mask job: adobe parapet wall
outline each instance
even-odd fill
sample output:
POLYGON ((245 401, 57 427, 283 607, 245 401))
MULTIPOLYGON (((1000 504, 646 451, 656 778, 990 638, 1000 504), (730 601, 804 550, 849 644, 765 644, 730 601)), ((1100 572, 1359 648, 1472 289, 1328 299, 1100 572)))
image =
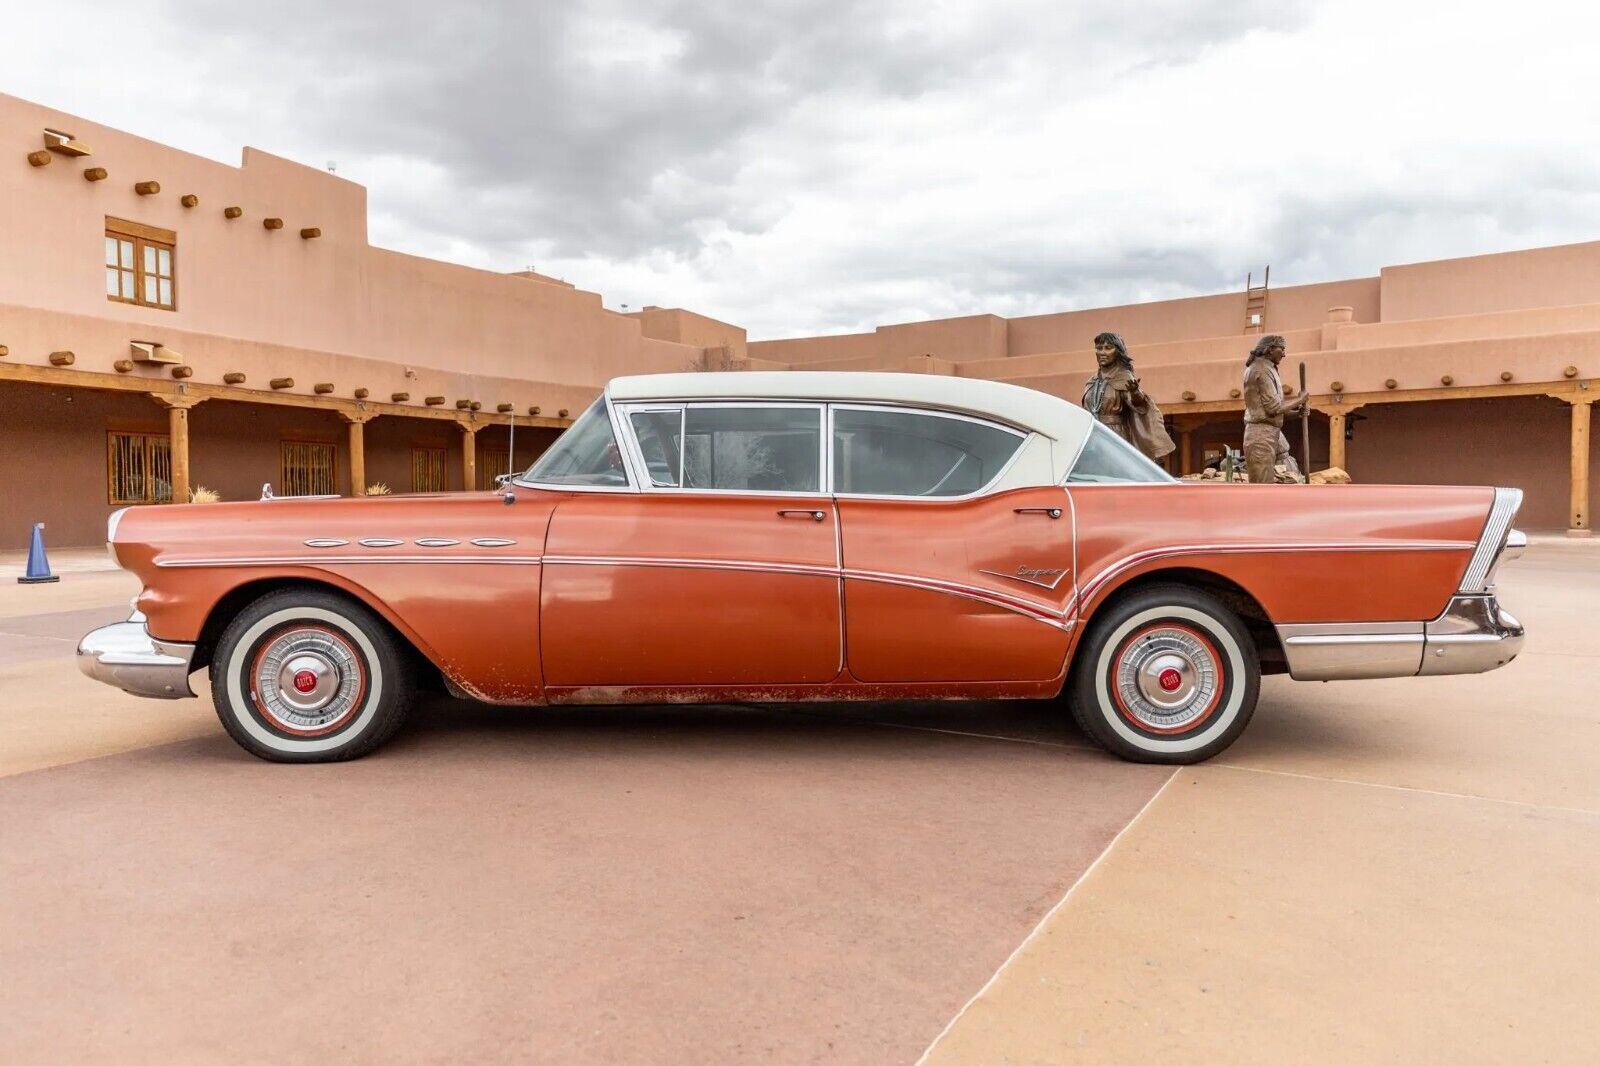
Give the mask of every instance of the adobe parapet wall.
MULTIPOLYGON (((0 223, 11 260, 3 270, 6 317, 0 342, 12 348, 11 361, 42 362, 52 350, 94 351, 80 369, 110 372, 112 359, 124 357, 105 322, 121 322, 135 339, 162 342, 196 356, 217 352, 217 369, 245 372, 251 378, 294 377, 296 393, 332 379, 341 387, 360 384, 377 391, 384 363, 447 379, 482 378, 593 391, 615 375, 681 370, 703 358, 703 347, 649 336, 638 320, 604 310, 599 295, 538 275, 501 274, 375 248, 367 243, 367 190, 338 176, 245 147, 240 167, 221 164, 16 98, 0 97, 0 223), (176 309, 168 310, 109 301, 105 291, 103 243, 107 217, 176 233, 176 309), (41 152, 45 128, 69 131, 91 151, 86 157, 41 152), (365 361, 359 373, 329 359, 365 361), (253 362, 270 350, 281 363, 253 362), (41 153, 45 165, 32 166, 31 153, 41 153)), ((195 378, 209 377, 212 367, 203 359, 195 378)))

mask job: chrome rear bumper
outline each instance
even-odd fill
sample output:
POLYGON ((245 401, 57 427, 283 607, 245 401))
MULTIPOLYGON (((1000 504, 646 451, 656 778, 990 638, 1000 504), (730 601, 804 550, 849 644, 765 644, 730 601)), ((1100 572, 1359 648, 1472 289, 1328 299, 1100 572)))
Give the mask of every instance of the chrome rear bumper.
POLYGON ((1457 595, 1439 617, 1427 623, 1376 623, 1281 625, 1276 627, 1292 677, 1298 680, 1332 680, 1481 673, 1507 664, 1520 652, 1525 636, 1524 626, 1500 606, 1493 595, 1457 595))
POLYGON ((1331 680, 1483 673, 1509 663, 1521 649, 1526 634, 1523 627, 1494 597, 1494 577, 1500 563, 1520 557, 1528 544, 1526 535, 1511 527, 1522 500, 1521 490, 1499 488, 1457 591, 1438 618, 1425 622, 1329 623, 1276 625, 1291 676, 1297 680, 1331 680))
POLYGON ((188 680, 195 649, 193 644, 158 641, 150 637, 142 615, 136 613, 131 620, 94 629, 80 641, 77 652, 79 668, 85 675, 134 695, 152 698, 174 699, 195 696, 188 680))

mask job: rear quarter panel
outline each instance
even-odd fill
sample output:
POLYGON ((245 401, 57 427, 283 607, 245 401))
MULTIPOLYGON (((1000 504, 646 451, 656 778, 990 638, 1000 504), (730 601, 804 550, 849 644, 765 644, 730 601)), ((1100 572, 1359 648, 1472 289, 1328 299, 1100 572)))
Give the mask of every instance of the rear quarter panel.
POLYGON ((1492 504, 1492 487, 1204 485, 1200 484, 1070 486, 1076 519, 1079 619, 1086 618, 1127 582, 1164 569, 1195 568, 1226 577, 1254 596, 1274 623, 1413 621, 1435 618, 1459 584, 1492 504))

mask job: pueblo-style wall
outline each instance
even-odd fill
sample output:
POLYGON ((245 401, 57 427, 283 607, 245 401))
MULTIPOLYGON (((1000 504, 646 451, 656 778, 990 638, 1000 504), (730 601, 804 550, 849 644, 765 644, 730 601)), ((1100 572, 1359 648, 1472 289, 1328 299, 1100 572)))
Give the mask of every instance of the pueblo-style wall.
POLYGON ((648 335, 637 319, 603 309, 600 296, 529 272, 501 274, 374 248, 367 241, 366 189, 348 180, 246 147, 241 167, 222 164, 1 94, 0 127, 12 149, 0 155, 0 229, 16 259, 5 267, 0 305, 10 362, 43 363, 51 350, 73 350, 79 368, 109 372, 132 340, 183 339, 170 345, 194 360, 195 380, 217 382, 229 370, 248 374, 245 384, 265 388, 270 378, 296 377, 293 393, 310 393, 314 382, 333 382, 340 396, 364 386, 374 396, 410 391, 416 404, 429 394, 553 410, 583 405, 607 379, 620 374, 679 370, 699 358, 702 345, 674 343, 648 335), (166 310, 107 301, 101 248, 108 216, 176 233, 176 309, 166 310), (45 128, 68 130, 92 151, 82 158, 49 153, 46 166, 29 165, 45 128), (269 346, 273 352, 238 352, 239 341, 269 346), (53 315, 28 330, 29 311, 53 315), (160 191, 142 196, 136 185, 155 181, 160 191), (107 172, 101 180, 86 180, 91 169, 107 172))
POLYGON ((745 356, 743 330, 677 309, 627 315, 605 309, 599 295, 529 270, 502 274, 375 248, 368 241, 366 189, 336 175, 245 147, 239 167, 219 163, 0 93, 0 318, 0 443, 10 457, 0 473, 4 501, 0 546, 24 546, 32 521, 44 521, 52 544, 95 543, 132 484, 180 501, 199 484, 235 500, 281 478, 289 444, 311 442, 338 449, 333 491, 360 493, 377 481, 397 491, 478 488, 488 461, 503 467, 508 423, 518 423, 518 461, 526 464, 615 376, 736 363, 745 356), (170 308, 108 298, 105 246, 113 228, 172 246, 175 290, 170 308), (114 484, 108 434, 157 435, 172 448, 171 476, 114 484), (423 480, 413 474, 413 452, 449 451, 448 468, 423 480), (151 360, 140 346, 161 345, 163 361, 151 360))
POLYGON ((750 342, 751 364, 797 369, 903 370, 1005 380, 1077 401, 1095 365, 1091 338, 1101 331, 1119 332, 1129 344, 1142 382, 1172 419, 1181 450, 1171 463, 1175 472, 1188 472, 1242 437, 1240 389, 1244 360, 1261 332, 1284 334, 1289 348, 1283 379, 1293 385, 1303 362, 1317 422, 1313 459, 1349 468, 1357 480, 1513 484, 1526 490, 1523 525, 1588 533, 1590 500, 1600 491, 1600 460, 1589 432, 1591 405, 1600 391, 1600 242, 1386 267, 1376 277, 1269 289, 1258 307, 1245 292, 1006 319, 988 315, 881 326, 869 333, 750 342))

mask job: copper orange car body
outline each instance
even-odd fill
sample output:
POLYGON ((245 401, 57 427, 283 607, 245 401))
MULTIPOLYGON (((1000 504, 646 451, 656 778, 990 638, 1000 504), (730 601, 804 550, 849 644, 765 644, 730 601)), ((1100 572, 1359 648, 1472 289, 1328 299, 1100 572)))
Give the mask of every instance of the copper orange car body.
MULTIPOLYGON (((579 490, 515 480, 496 493, 354 499, 306 499, 131 509, 117 516, 111 538, 116 559, 144 583, 135 606, 155 647, 189 648, 186 671, 205 667, 229 618, 268 590, 300 587, 329 589, 371 609, 461 694, 500 704, 1054 697, 1062 691, 1085 634, 1110 603, 1154 581, 1193 585, 1233 605, 1257 642, 1261 670, 1316 679, 1493 668, 1516 654, 1522 629, 1492 601, 1491 569, 1521 543, 1511 524, 1517 493, 1481 487, 1200 485, 1176 482, 1074 483, 1068 471, 1044 484, 1002 485, 949 500, 819 491, 579 490), (1463 596, 1485 599, 1489 628, 1439 634, 1451 669, 1428 670, 1429 638, 1463 596)), ((689 375, 743 380, 759 400, 768 374, 689 375)), ((84 669, 118 684, 107 667, 84 669)), ((819 406, 837 398, 818 386, 819 406)), ((852 397, 872 386, 851 381, 852 397)))

